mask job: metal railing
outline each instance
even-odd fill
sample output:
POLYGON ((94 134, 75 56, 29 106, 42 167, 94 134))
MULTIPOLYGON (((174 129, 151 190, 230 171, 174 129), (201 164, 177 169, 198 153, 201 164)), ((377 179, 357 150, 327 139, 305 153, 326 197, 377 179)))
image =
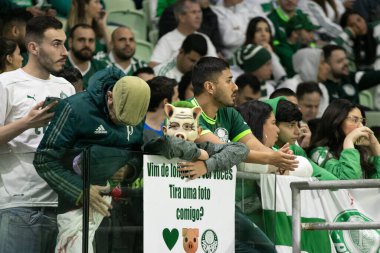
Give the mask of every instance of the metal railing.
POLYGON ((372 188, 380 188, 380 179, 369 179, 367 180, 346 180, 342 181, 338 180, 330 181, 310 181, 292 182, 290 185, 292 192, 292 227, 293 253, 297 253, 301 252, 301 230, 333 230, 337 229, 342 230, 378 229, 380 229, 380 222, 342 222, 310 223, 301 223, 301 205, 300 190, 317 190, 328 189, 332 190, 345 189, 372 188))

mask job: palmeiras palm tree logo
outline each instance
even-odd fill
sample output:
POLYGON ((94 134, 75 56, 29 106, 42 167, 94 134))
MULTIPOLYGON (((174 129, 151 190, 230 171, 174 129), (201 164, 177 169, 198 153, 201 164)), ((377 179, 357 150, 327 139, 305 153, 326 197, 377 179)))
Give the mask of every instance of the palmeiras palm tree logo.
POLYGON ((218 245, 218 238, 216 234, 213 230, 209 229, 208 229, 204 231, 201 238, 201 242, 202 248, 205 253, 212 253, 216 252, 218 245))
MULTIPOLYGON (((330 231, 331 238, 337 251, 337 252, 352 253, 375 253, 380 252, 380 230, 373 230, 336 230, 330 231)), ((359 210, 346 210, 338 214, 334 220, 334 222, 371 222, 372 220, 363 214, 358 211, 359 210)))

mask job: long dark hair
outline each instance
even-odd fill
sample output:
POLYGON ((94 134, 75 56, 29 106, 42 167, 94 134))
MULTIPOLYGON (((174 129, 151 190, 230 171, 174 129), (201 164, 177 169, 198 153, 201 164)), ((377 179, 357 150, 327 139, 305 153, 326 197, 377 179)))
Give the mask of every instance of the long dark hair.
POLYGON ((0 37, 0 73, 4 72, 6 68, 7 57, 8 55, 12 55, 15 51, 17 47, 17 43, 16 41, 0 37))
MULTIPOLYGON (((373 35, 373 28, 369 27, 366 35, 356 36, 353 40, 354 44, 353 48, 355 60, 355 62, 359 70, 365 69, 365 66, 371 66, 375 61, 377 56, 376 51, 377 53, 377 47, 378 43, 373 35), (364 56, 360 53, 364 51, 365 52, 364 56)), ((340 24, 342 28, 346 28, 348 21, 348 19, 350 16, 355 14, 361 16, 366 23, 364 18, 357 12, 353 10, 346 10, 342 15, 340 20, 340 24)))
POLYGON ((264 143, 263 134, 263 127, 267 119, 270 117, 272 110, 271 106, 261 101, 253 100, 242 104, 236 108, 240 113, 245 121, 251 129, 251 130, 255 136, 260 142, 264 143))
POLYGON ((259 17, 252 18, 249 23, 247 27, 245 40, 244 45, 252 44, 253 43, 253 39, 256 32, 256 28, 259 22, 265 22, 268 26, 270 35, 270 39, 269 44, 273 47, 272 41, 273 43, 273 37, 270 24, 268 22, 264 17, 258 16, 259 17))
MULTIPOLYGON (((342 129, 342 125, 344 121, 347 117, 350 111, 356 108, 360 110, 363 118, 365 118, 365 113, 361 106, 357 105, 346 99, 337 99, 332 101, 323 114, 319 123, 316 133, 312 135, 312 138, 310 146, 308 149, 309 153, 313 149, 317 147, 328 147, 330 152, 334 157, 338 160, 343 149, 343 143, 346 137, 342 129)), ((360 159, 361 165, 363 171, 366 175, 375 168, 368 162, 369 152, 368 148, 361 146, 354 146, 359 151, 360 155, 360 159)))

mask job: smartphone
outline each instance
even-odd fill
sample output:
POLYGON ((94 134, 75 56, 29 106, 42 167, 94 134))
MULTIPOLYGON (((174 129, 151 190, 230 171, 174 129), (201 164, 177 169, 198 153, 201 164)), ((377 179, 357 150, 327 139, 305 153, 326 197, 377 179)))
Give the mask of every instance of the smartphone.
MULTIPOLYGON (((44 108, 50 104, 56 101, 60 101, 61 99, 62 98, 54 97, 46 97, 46 98, 43 104, 42 108, 44 108)), ((50 113, 55 112, 56 106, 56 105, 54 106, 47 111, 48 112, 50 113)))

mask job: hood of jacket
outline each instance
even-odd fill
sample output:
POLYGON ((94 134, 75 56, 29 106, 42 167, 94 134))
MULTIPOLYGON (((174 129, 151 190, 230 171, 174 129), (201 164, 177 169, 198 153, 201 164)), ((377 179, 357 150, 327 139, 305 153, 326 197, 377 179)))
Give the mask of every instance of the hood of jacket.
POLYGON ((287 98, 283 96, 280 96, 272 99, 268 99, 264 101, 265 103, 269 104, 272 108, 273 112, 276 118, 277 108, 278 104, 280 100, 287 100, 287 98))
POLYGON ((321 56, 323 51, 321 49, 313 48, 305 48, 297 51, 294 55, 292 59, 293 65, 295 72, 299 74, 303 82, 307 81, 311 81, 318 82, 318 74, 321 56))
POLYGON ((115 67, 109 67, 97 72, 90 78, 89 83, 87 90, 88 94, 94 99, 96 105, 100 108, 106 108, 106 97, 107 91, 111 89, 116 83, 119 79, 125 76, 124 72, 115 67))

